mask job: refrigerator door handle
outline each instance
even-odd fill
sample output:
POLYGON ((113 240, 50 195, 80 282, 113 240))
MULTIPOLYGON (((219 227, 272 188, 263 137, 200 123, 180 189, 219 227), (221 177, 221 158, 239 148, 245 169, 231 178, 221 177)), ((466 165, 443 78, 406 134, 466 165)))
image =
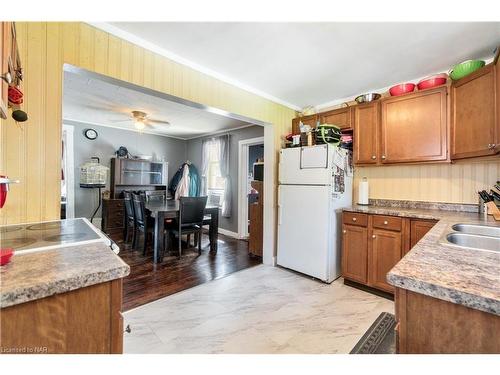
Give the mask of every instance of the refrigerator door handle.
POLYGON ((282 223, 282 210, 281 205, 278 205, 278 225, 281 225, 282 223))

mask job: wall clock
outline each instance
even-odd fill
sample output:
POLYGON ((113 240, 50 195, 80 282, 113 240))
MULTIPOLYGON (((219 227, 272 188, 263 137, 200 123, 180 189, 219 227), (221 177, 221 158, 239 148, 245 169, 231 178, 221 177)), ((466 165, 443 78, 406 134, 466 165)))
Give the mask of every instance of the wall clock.
POLYGON ((98 134, 96 130, 89 128, 90 129, 85 129, 84 132, 85 137, 90 140, 95 140, 98 136, 98 134))

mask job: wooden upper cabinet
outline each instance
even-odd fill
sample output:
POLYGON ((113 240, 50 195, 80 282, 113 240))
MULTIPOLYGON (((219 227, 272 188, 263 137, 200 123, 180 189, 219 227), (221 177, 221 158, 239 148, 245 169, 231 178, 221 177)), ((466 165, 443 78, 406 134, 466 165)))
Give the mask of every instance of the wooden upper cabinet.
POLYGON ((455 82, 451 85, 451 159, 458 159, 491 155, 500 151, 499 142, 499 124, 500 120, 498 111, 499 81, 497 76, 499 68, 491 64, 455 82))
POLYGON ((382 99, 381 148, 381 163, 393 163, 439 161, 447 161, 447 87, 437 88, 401 96, 382 99))
POLYGON ((347 128, 352 128, 352 107, 346 107, 342 108, 325 112, 319 114, 319 119, 321 124, 329 124, 338 126, 342 129, 347 128))
POLYGON ((371 230, 370 247, 369 274, 369 285, 389 292, 394 292, 394 287, 389 284, 386 279, 387 274, 398 262, 402 256, 402 233, 398 231, 376 229, 371 230))
POLYGON ((315 128, 317 124, 318 116, 317 114, 312 114, 314 115, 309 115, 307 116, 294 118, 292 121, 292 133, 295 134, 299 134, 300 132, 299 123, 301 120, 303 124, 311 126, 313 128, 315 128))
POLYGON ((353 151, 355 164, 377 164, 379 160, 378 145, 378 140, 380 112, 380 106, 378 102, 360 105, 353 107, 354 136, 353 151))
POLYGON ((367 282, 368 264, 367 254, 368 252, 368 246, 367 239, 368 229, 365 227, 354 225, 349 225, 343 224, 342 251, 342 277, 365 284, 367 282))

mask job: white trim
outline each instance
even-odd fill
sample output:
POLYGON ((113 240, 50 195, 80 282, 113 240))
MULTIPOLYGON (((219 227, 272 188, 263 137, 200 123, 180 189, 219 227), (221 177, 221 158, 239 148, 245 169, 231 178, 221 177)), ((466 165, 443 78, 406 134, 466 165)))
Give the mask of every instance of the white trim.
POLYGON ((275 201, 277 189, 275 189, 277 172, 278 165, 276 159, 277 152, 275 150, 275 127, 279 125, 268 124, 264 126, 264 193, 263 232, 263 264, 275 266, 276 264, 275 258, 276 254, 276 235, 277 231, 276 222, 276 208, 275 201))
POLYGON ((240 238, 238 234, 238 233, 221 228, 218 228, 218 233, 237 239, 241 239, 240 238))
POLYGON ((74 126, 66 124, 63 122, 62 128, 65 133, 65 150, 64 150, 66 161, 66 170, 64 171, 65 175, 67 197, 66 204, 66 218, 75 218, 75 181, 74 172, 75 168, 74 163, 74 126))
POLYGON ((228 133, 238 130, 254 126, 261 126, 263 125, 259 125, 251 123, 252 124, 243 125, 238 127, 223 129, 216 131, 195 136, 187 138, 186 139, 186 140, 190 140, 217 135, 217 134, 228 133))
POLYGON ((286 101, 247 85, 235 79, 226 76, 178 55, 157 45, 115 26, 105 22, 87 22, 87 24, 134 44, 151 51, 160 55, 204 74, 215 78, 236 87, 259 96, 280 104, 295 110, 300 110, 299 106, 290 103, 286 101))
POLYGON ((257 137, 249 139, 241 140, 238 143, 238 231, 240 238, 246 238, 249 236, 248 229, 248 200, 246 188, 247 183, 248 169, 249 146, 254 145, 264 144, 264 137, 257 137))

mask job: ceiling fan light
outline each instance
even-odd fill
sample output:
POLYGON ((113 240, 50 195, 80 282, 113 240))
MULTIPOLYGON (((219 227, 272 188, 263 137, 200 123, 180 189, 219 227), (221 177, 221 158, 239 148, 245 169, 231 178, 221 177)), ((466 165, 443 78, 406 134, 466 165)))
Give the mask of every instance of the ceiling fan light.
POLYGON ((143 130, 145 127, 145 126, 144 122, 140 120, 136 120, 134 124, 135 128, 139 130, 143 130))

